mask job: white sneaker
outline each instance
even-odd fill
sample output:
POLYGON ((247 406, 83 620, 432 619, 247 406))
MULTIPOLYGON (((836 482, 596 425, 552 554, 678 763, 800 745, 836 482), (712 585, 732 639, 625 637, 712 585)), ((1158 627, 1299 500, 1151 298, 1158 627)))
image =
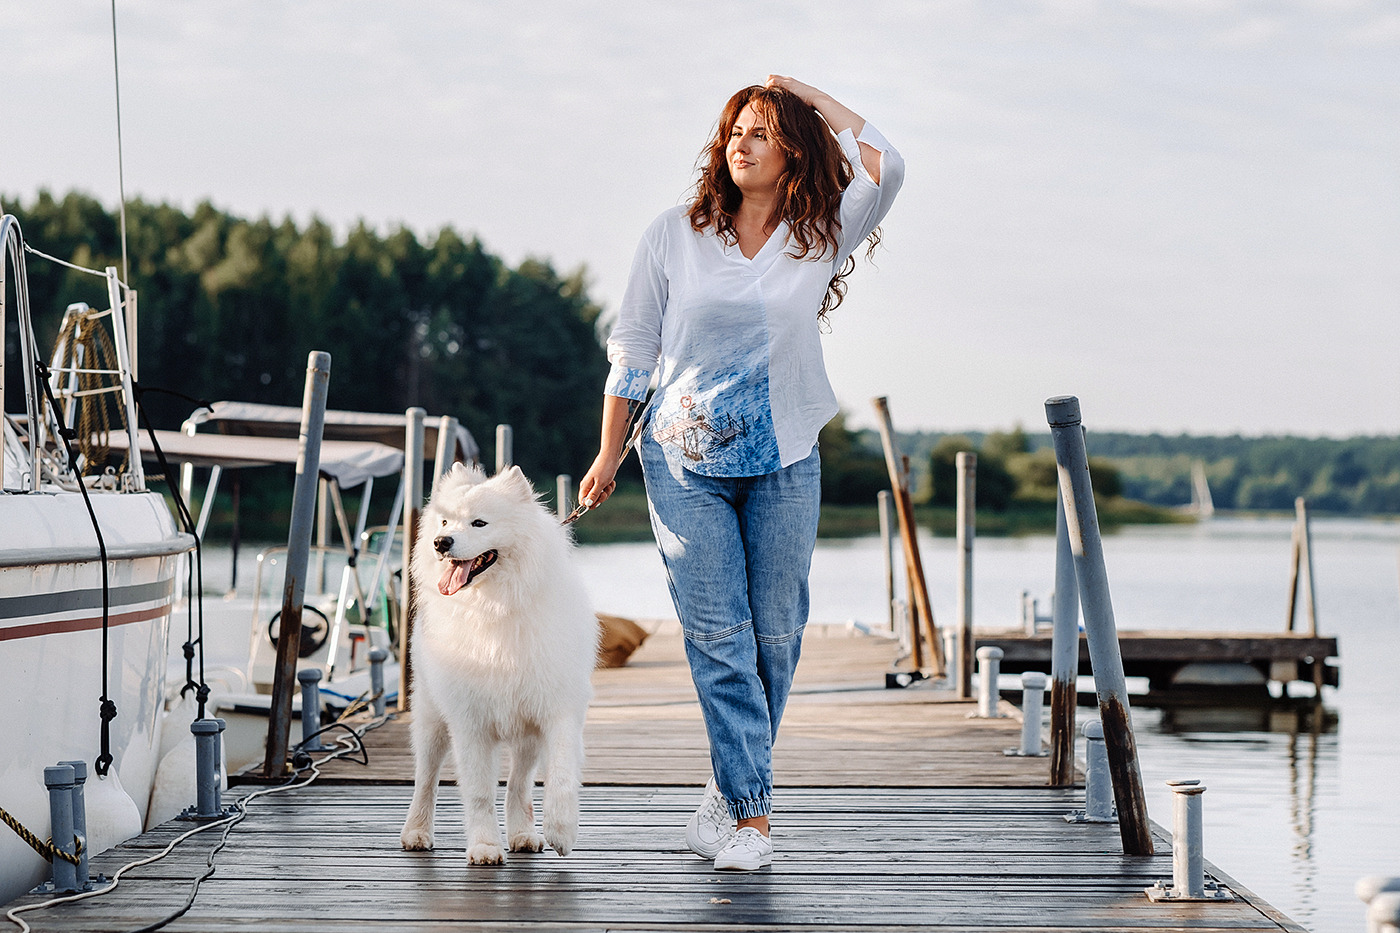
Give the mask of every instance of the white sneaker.
POLYGON ((774 850, 771 840, 754 827, 746 826, 739 830, 716 856, 714 866, 716 870, 738 870, 751 871, 771 864, 774 850))
POLYGON ((705 795, 699 807, 691 816, 686 827, 686 843, 692 851, 705 858, 714 858, 725 846, 735 834, 736 821, 730 815, 726 801, 719 791, 712 776, 706 786, 705 795))

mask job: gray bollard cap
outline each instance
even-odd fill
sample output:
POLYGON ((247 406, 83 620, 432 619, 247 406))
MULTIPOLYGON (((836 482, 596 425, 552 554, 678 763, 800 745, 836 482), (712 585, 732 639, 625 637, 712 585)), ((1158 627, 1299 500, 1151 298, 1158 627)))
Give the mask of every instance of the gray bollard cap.
POLYGON ((370 662, 382 662, 388 659, 390 653, 382 647, 375 647, 370 650, 369 655, 370 662))
POLYGON ((1097 720, 1092 720, 1085 723, 1081 730, 1086 739, 1095 740, 1102 740, 1104 736, 1103 727, 1101 721, 1097 720))
POLYGON ((1051 427, 1076 425, 1082 422, 1079 400, 1074 396, 1056 396, 1046 400, 1045 405, 1047 420, 1051 427))
POLYGON ((298 681, 304 684, 312 683, 320 681, 323 675, 319 669, 311 668, 306 668, 298 671, 297 675, 298 681))
POLYGON ((76 784, 81 784, 85 782, 87 775, 87 766, 85 760, 67 760, 59 762, 59 765, 64 765, 71 766, 74 771, 74 780, 76 784))
POLYGON ((54 766, 47 766, 44 770, 45 786, 51 788, 72 786, 76 780, 72 765, 62 764, 54 766))
POLYGON ((975 655, 980 659, 1001 659, 1004 655, 1003 650, 997 647, 990 646, 978 648, 975 655))
POLYGON ((196 719, 191 724, 190 729, 193 734, 198 735, 207 735, 220 733, 224 730, 225 724, 222 719, 212 718, 196 719))
POLYGON ((1032 671, 1023 673, 1021 677, 1023 688, 1033 690, 1044 690, 1047 680, 1045 673, 1032 671))

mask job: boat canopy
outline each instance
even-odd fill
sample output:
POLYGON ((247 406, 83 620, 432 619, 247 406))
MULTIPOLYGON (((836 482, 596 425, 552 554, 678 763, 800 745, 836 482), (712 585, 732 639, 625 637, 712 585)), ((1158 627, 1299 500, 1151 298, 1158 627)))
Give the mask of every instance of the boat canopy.
MULTIPOLYGON (((198 430, 200 426, 209 425, 222 434, 297 438, 303 411, 298 407, 234 401, 217 401, 209 408, 201 408, 187 418, 184 426, 187 431, 198 430)), ((375 441, 398 449, 403 448, 407 419, 405 414, 326 410, 323 437, 327 440, 375 441)), ((448 464, 455 460, 473 462, 479 459, 480 449, 470 432, 452 419, 428 416, 424 420, 424 460, 435 459, 439 444, 438 436, 445 420, 449 422, 451 433, 446 451, 448 464)))
MULTIPOLYGON (((154 432, 162 451, 171 463, 184 462, 199 466, 217 466, 230 469, 297 463, 300 444, 297 438, 208 434, 190 434, 163 430, 154 432)), ((336 480, 341 488, 353 488, 372 478, 382 477, 401 472, 404 460, 403 450, 372 441, 324 440, 321 446, 319 468, 322 475, 336 480)), ((144 433, 140 437, 142 457, 149 462, 155 459, 149 435, 144 433)), ((124 450, 127 446, 125 436, 113 435, 109 444, 115 450, 124 450)))

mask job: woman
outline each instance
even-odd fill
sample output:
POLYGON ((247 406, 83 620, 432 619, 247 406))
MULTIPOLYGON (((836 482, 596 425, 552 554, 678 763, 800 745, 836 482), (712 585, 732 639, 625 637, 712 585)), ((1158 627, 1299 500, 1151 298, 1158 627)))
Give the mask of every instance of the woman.
POLYGON ((765 86, 746 87, 729 100, 706 152, 694 199, 661 215, 645 232, 607 349, 613 368, 605 391, 600 452, 579 486, 581 500, 596 509, 612 495, 631 408, 638 406, 659 366, 656 392, 643 417, 639 448, 655 535, 664 561, 710 743, 713 776, 686 832, 689 846, 721 869, 752 870, 771 863, 771 751, 795 670, 808 611, 807 582, 821 499, 817 433, 839 410, 824 370, 819 335, 826 313, 840 302, 856 246, 876 232, 903 180, 903 163, 897 152, 863 118, 816 89, 788 77, 770 76, 765 86))

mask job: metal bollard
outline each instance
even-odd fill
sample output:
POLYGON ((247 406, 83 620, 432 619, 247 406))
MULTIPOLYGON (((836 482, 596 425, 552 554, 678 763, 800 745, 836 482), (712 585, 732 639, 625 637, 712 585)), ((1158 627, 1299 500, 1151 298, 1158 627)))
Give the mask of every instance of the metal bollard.
POLYGON ((78 853, 79 861, 76 872, 79 883, 85 891, 92 887, 89 869, 89 854, 87 842, 87 831, 85 813, 85 796, 84 787, 87 774, 87 763, 82 760, 67 760, 58 762, 60 766, 71 766, 74 771, 74 784, 72 792, 72 812, 73 831, 78 841, 79 849, 78 853))
MULTIPOLYGON (((75 770, 70 764, 45 767, 44 772, 45 784, 49 792, 51 835, 53 847, 60 852, 73 855, 76 849, 74 830, 73 792, 75 785, 75 770)), ((44 893, 66 893, 79 891, 78 866, 62 858, 54 857, 51 862, 51 887, 43 886, 40 890, 44 893)))
POLYGON ((1072 811, 1065 815, 1065 821, 1073 823, 1117 823, 1117 815, 1113 802, 1112 781, 1104 738, 1102 723, 1098 719, 1085 723, 1082 730, 1085 740, 1085 809, 1072 811))
POLYGON ((997 708, 999 698, 998 685, 1000 662, 1004 654, 1002 649, 988 646, 976 650, 979 677, 977 718, 1000 718, 997 708))
POLYGON ((498 424, 496 428, 496 455, 495 459, 496 473, 500 473, 513 465, 513 427, 508 424, 498 424))
POLYGON ((1028 757, 1043 757, 1048 754, 1043 748, 1042 737, 1042 715, 1044 703, 1044 692, 1047 681, 1046 676, 1040 672, 1027 672, 1022 674, 1022 686, 1023 690, 1022 707, 1023 720, 1022 724, 1021 743, 1019 749, 1008 749, 1004 752, 1007 756, 1028 757))
POLYGON ((389 655, 387 650, 377 646, 369 652, 372 705, 375 717, 384 717, 386 708, 383 666, 389 655))
POLYGON ((192 721, 190 729, 195 738, 196 760, 196 805, 184 810, 177 818, 183 820, 202 820, 223 818, 233 812, 232 808, 223 808, 221 800, 221 735, 227 725, 221 718, 204 718, 192 721))
POLYGON ((1392 933, 1400 929, 1400 877, 1369 876, 1359 880, 1355 886, 1355 893, 1360 900, 1368 905, 1367 920, 1367 933, 1392 933))
POLYGON ((1376 895, 1371 901, 1367 913, 1367 921, 1369 933, 1397 933, 1400 929, 1400 893, 1388 892, 1376 895))
POLYGON ((323 751, 327 748, 321 741, 317 734, 321 727, 320 717, 321 705, 319 694, 319 682, 322 676, 318 669, 304 669, 298 672, 297 677, 301 685, 302 706, 301 711, 302 736, 301 749, 307 752, 323 751))
POLYGON ((571 513, 572 509, 570 504, 572 497, 572 477, 568 474, 557 474, 556 479, 556 515, 562 521, 571 513))
POLYGON ((1178 780, 1166 782, 1174 793, 1173 836, 1173 873, 1172 886, 1167 888, 1165 882, 1159 881, 1145 891, 1152 902, 1169 901, 1233 901, 1233 896, 1205 878, 1204 869, 1202 803, 1201 796, 1206 789, 1198 780, 1178 780))

